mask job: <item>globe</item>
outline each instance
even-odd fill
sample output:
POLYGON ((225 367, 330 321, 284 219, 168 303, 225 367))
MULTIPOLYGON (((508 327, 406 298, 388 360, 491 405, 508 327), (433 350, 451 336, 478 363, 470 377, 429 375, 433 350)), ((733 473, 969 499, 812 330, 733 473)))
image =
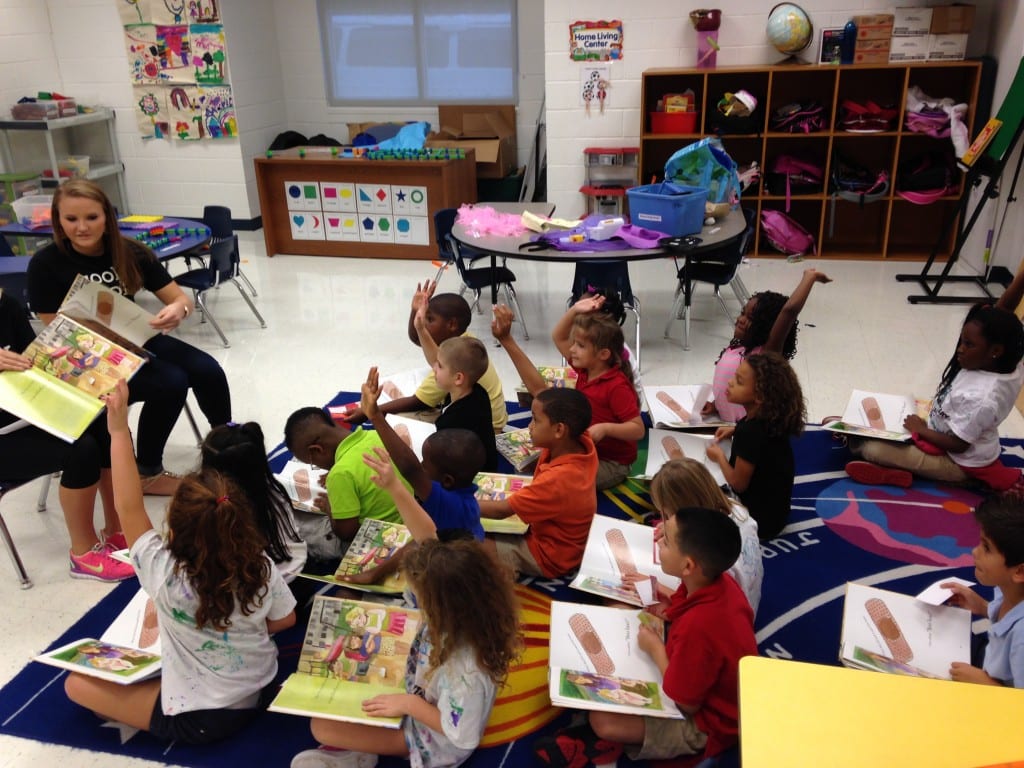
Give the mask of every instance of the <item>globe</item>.
POLYGON ((799 6, 793 3, 784 2, 778 4, 769 12, 766 30, 766 35, 770 43, 781 53, 787 55, 793 55, 805 49, 811 42, 813 38, 813 28, 807 13, 799 6))

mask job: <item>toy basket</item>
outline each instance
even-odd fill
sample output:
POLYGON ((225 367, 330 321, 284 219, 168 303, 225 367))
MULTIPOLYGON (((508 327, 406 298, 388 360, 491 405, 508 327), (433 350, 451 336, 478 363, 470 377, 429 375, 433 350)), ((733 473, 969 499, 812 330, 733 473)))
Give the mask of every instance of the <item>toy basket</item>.
POLYGON ((631 222, 636 225, 659 231, 671 236, 684 236, 700 232, 703 226, 705 205, 707 198, 707 189, 676 184, 669 182, 639 186, 627 190, 631 222))

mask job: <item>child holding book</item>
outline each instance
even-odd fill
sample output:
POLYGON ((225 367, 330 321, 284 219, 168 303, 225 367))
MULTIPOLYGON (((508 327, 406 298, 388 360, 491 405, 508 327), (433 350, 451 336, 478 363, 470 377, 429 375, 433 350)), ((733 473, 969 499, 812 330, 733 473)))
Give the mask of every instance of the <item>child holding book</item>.
POLYGON ((533 445, 541 449, 531 484, 511 493, 505 500, 480 502, 481 517, 502 519, 515 514, 531 526, 525 535, 493 534, 488 537, 496 546, 499 558, 514 571, 537 576, 558 577, 576 569, 580 564, 597 503, 594 487, 598 458, 593 441, 585 434, 591 419, 590 406, 586 397, 573 388, 546 388, 536 393, 531 406, 532 418, 528 428, 533 445))
POLYGON ((198 744, 221 740, 239 731, 258 715, 276 691, 277 649, 270 635, 295 624, 295 601, 281 575, 265 553, 262 535, 255 523, 250 502, 240 488, 215 470, 203 470, 183 478, 168 507, 166 540, 154 530, 146 512, 127 419, 128 387, 122 380, 107 398, 107 423, 110 434, 114 497, 141 586, 154 601, 159 617, 162 663, 162 678, 124 686, 72 672, 64 683, 68 698, 102 716, 147 731, 164 740, 198 744))
POLYGON ((485 347, 478 339, 467 336, 451 337, 436 345, 428 329, 427 306, 423 304, 415 315, 414 323, 424 355, 430 363, 438 387, 446 392, 435 426, 439 430, 457 428, 466 429, 477 435, 485 451, 484 471, 497 471, 498 457, 492 420, 492 410, 488 393, 479 382, 491 364, 485 347))
MULTIPOLYGON (((588 434, 597 447, 599 462, 596 484, 598 490, 614 487, 626 478, 638 451, 637 443, 646 435, 640 414, 639 399, 632 381, 632 367, 623 357, 624 341, 621 326, 600 310, 605 301, 603 295, 578 300, 556 324, 551 336, 559 350, 577 373, 576 390, 585 395, 590 405, 592 414, 588 434)), ((509 355, 530 394, 535 396, 549 386, 511 334, 512 313, 505 305, 499 305, 493 309, 492 333, 509 355)))
POLYGON ((707 446, 707 456, 720 466, 727 482, 757 522, 759 535, 762 541, 776 537, 785 526, 791 512, 791 496, 795 473, 794 457, 790 439, 802 433, 806 416, 804 400, 798 379, 786 359, 775 353, 760 353, 744 358, 726 389, 729 402, 743 406, 747 413, 733 426, 719 428, 715 434, 715 441, 707 446), (732 440, 731 454, 727 459, 718 442, 731 436, 732 440))
POLYGON ((759 352, 775 352, 790 360, 796 355, 798 325, 797 321, 815 283, 831 283, 831 278, 813 268, 804 270, 800 283, 789 297, 770 291, 757 292, 748 300, 735 324, 734 337, 720 355, 715 365, 712 387, 714 398, 706 404, 703 412, 705 416, 715 413, 724 421, 737 422, 745 413, 743 406, 728 400, 727 387, 743 358, 759 352))
MULTIPOLYGON (((415 318, 418 311, 425 307, 425 321, 426 331, 435 344, 439 345, 447 339, 458 337, 474 338, 468 330, 472 316, 471 308, 463 297, 455 293, 434 294, 438 283, 429 280, 422 284, 417 284, 412 300, 408 324, 408 335, 413 344, 420 345, 420 336, 415 327, 415 318)), ((381 405, 384 414, 394 414, 410 412, 425 420, 434 421, 438 415, 436 410, 442 405, 448 393, 438 385, 435 374, 432 370, 412 396, 397 398, 381 405)), ((501 381, 493 364, 489 360, 486 369, 479 379, 479 383, 487 392, 491 408, 493 432, 497 433, 503 430, 507 422, 507 414, 501 381)), ((358 409, 349 414, 345 421, 351 424, 361 424, 365 419, 365 415, 358 409)))
POLYGON ((664 533, 657 546, 663 572, 681 578, 682 584, 673 597, 667 613, 669 626, 666 640, 648 626, 641 626, 637 638, 638 649, 651 657, 663 675, 662 688, 685 716, 683 720, 595 711, 589 712, 589 724, 571 727, 535 745, 536 755, 548 766, 583 765, 570 762, 570 756, 588 754, 603 763, 614 761, 622 747, 632 760, 667 759, 685 755, 715 756, 738 743, 738 665, 741 657, 758 654, 753 628, 753 616, 749 603, 733 579, 725 572, 741 553, 741 535, 735 524, 718 510, 684 506, 664 521, 664 533))
POLYGON ((292 413, 285 424, 285 445, 297 459, 328 471, 325 481, 330 515, 330 529, 324 529, 322 540, 307 533, 308 545, 319 552, 329 552, 331 558, 340 558, 366 518, 399 523, 400 518, 390 497, 370 480, 370 473, 362 461, 363 453, 383 445, 377 432, 357 427, 349 430, 337 425, 322 408, 304 407, 292 413))
POLYGON ((975 615, 986 616, 991 622, 981 665, 976 666, 954 661, 950 670, 952 680, 1024 688, 1024 507, 1018 499, 990 497, 978 506, 974 514, 980 528, 980 541, 971 552, 975 562, 975 576, 982 585, 993 588, 993 598, 988 602, 976 592, 956 581, 940 585, 953 591, 949 604, 968 609, 975 615))

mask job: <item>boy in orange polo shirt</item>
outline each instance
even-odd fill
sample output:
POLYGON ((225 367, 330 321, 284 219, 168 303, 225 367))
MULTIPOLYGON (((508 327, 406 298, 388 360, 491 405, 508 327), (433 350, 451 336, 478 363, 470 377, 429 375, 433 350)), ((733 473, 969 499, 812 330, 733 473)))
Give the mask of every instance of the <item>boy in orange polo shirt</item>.
POLYGON ((492 534, 487 538, 495 543, 500 559, 519 573, 557 578, 579 567, 597 503, 595 484, 598 460, 594 443, 585 433, 591 419, 591 409, 586 397, 575 389, 551 388, 537 393, 532 402, 532 418, 529 428, 533 445, 542 449, 532 482, 503 501, 480 501, 481 517, 499 519, 515 514, 531 526, 525 535, 492 534))

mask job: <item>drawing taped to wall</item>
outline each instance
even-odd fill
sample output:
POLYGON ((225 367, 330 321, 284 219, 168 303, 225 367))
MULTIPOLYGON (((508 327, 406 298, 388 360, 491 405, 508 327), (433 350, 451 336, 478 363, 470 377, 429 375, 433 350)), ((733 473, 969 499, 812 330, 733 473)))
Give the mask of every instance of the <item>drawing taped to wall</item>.
POLYGON ((238 135, 235 108, 232 92, 230 86, 214 86, 199 88, 200 106, 206 130, 206 137, 211 139, 230 138, 238 135))
POLYGON ((135 24, 124 26, 125 47, 128 56, 129 72, 133 84, 150 83, 156 83, 166 80, 167 75, 161 71, 158 49, 156 27, 150 24, 135 24))
POLYGON ((201 109, 198 86, 192 85, 180 85, 169 89, 168 96, 168 112, 170 127, 174 136, 183 141, 198 140, 206 136, 201 109))
POLYGON ((167 89, 163 87, 154 85, 133 85, 136 121, 143 139, 170 138, 168 111, 166 101, 167 89))
POLYGON ((192 75, 195 83, 206 85, 219 85, 226 82, 226 56, 223 26, 219 24, 193 24, 190 28, 190 36, 193 71, 192 75))
POLYGON ((194 83, 195 79, 191 67, 191 63, 189 27, 185 25, 174 25, 168 26, 156 25, 156 45, 160 68, 164 82, 181 83, 194 83))
POLYGON ((188 5, 188 19, 191 24, 215 23, 220 21, 220 17, 217 0, 189 0, 188 5))
POLYGON ((118 9, 122 23, 125 26, 136 24, 144 24, 151 23, 152 19, 150 11, 150 0, 117 0, 118 9))
POLYGON ((164 25, 172 25, 187 24, 188 22, 186 11, 187 0, 149 0, 151 7, 151 14, 154 23, 164 25))

